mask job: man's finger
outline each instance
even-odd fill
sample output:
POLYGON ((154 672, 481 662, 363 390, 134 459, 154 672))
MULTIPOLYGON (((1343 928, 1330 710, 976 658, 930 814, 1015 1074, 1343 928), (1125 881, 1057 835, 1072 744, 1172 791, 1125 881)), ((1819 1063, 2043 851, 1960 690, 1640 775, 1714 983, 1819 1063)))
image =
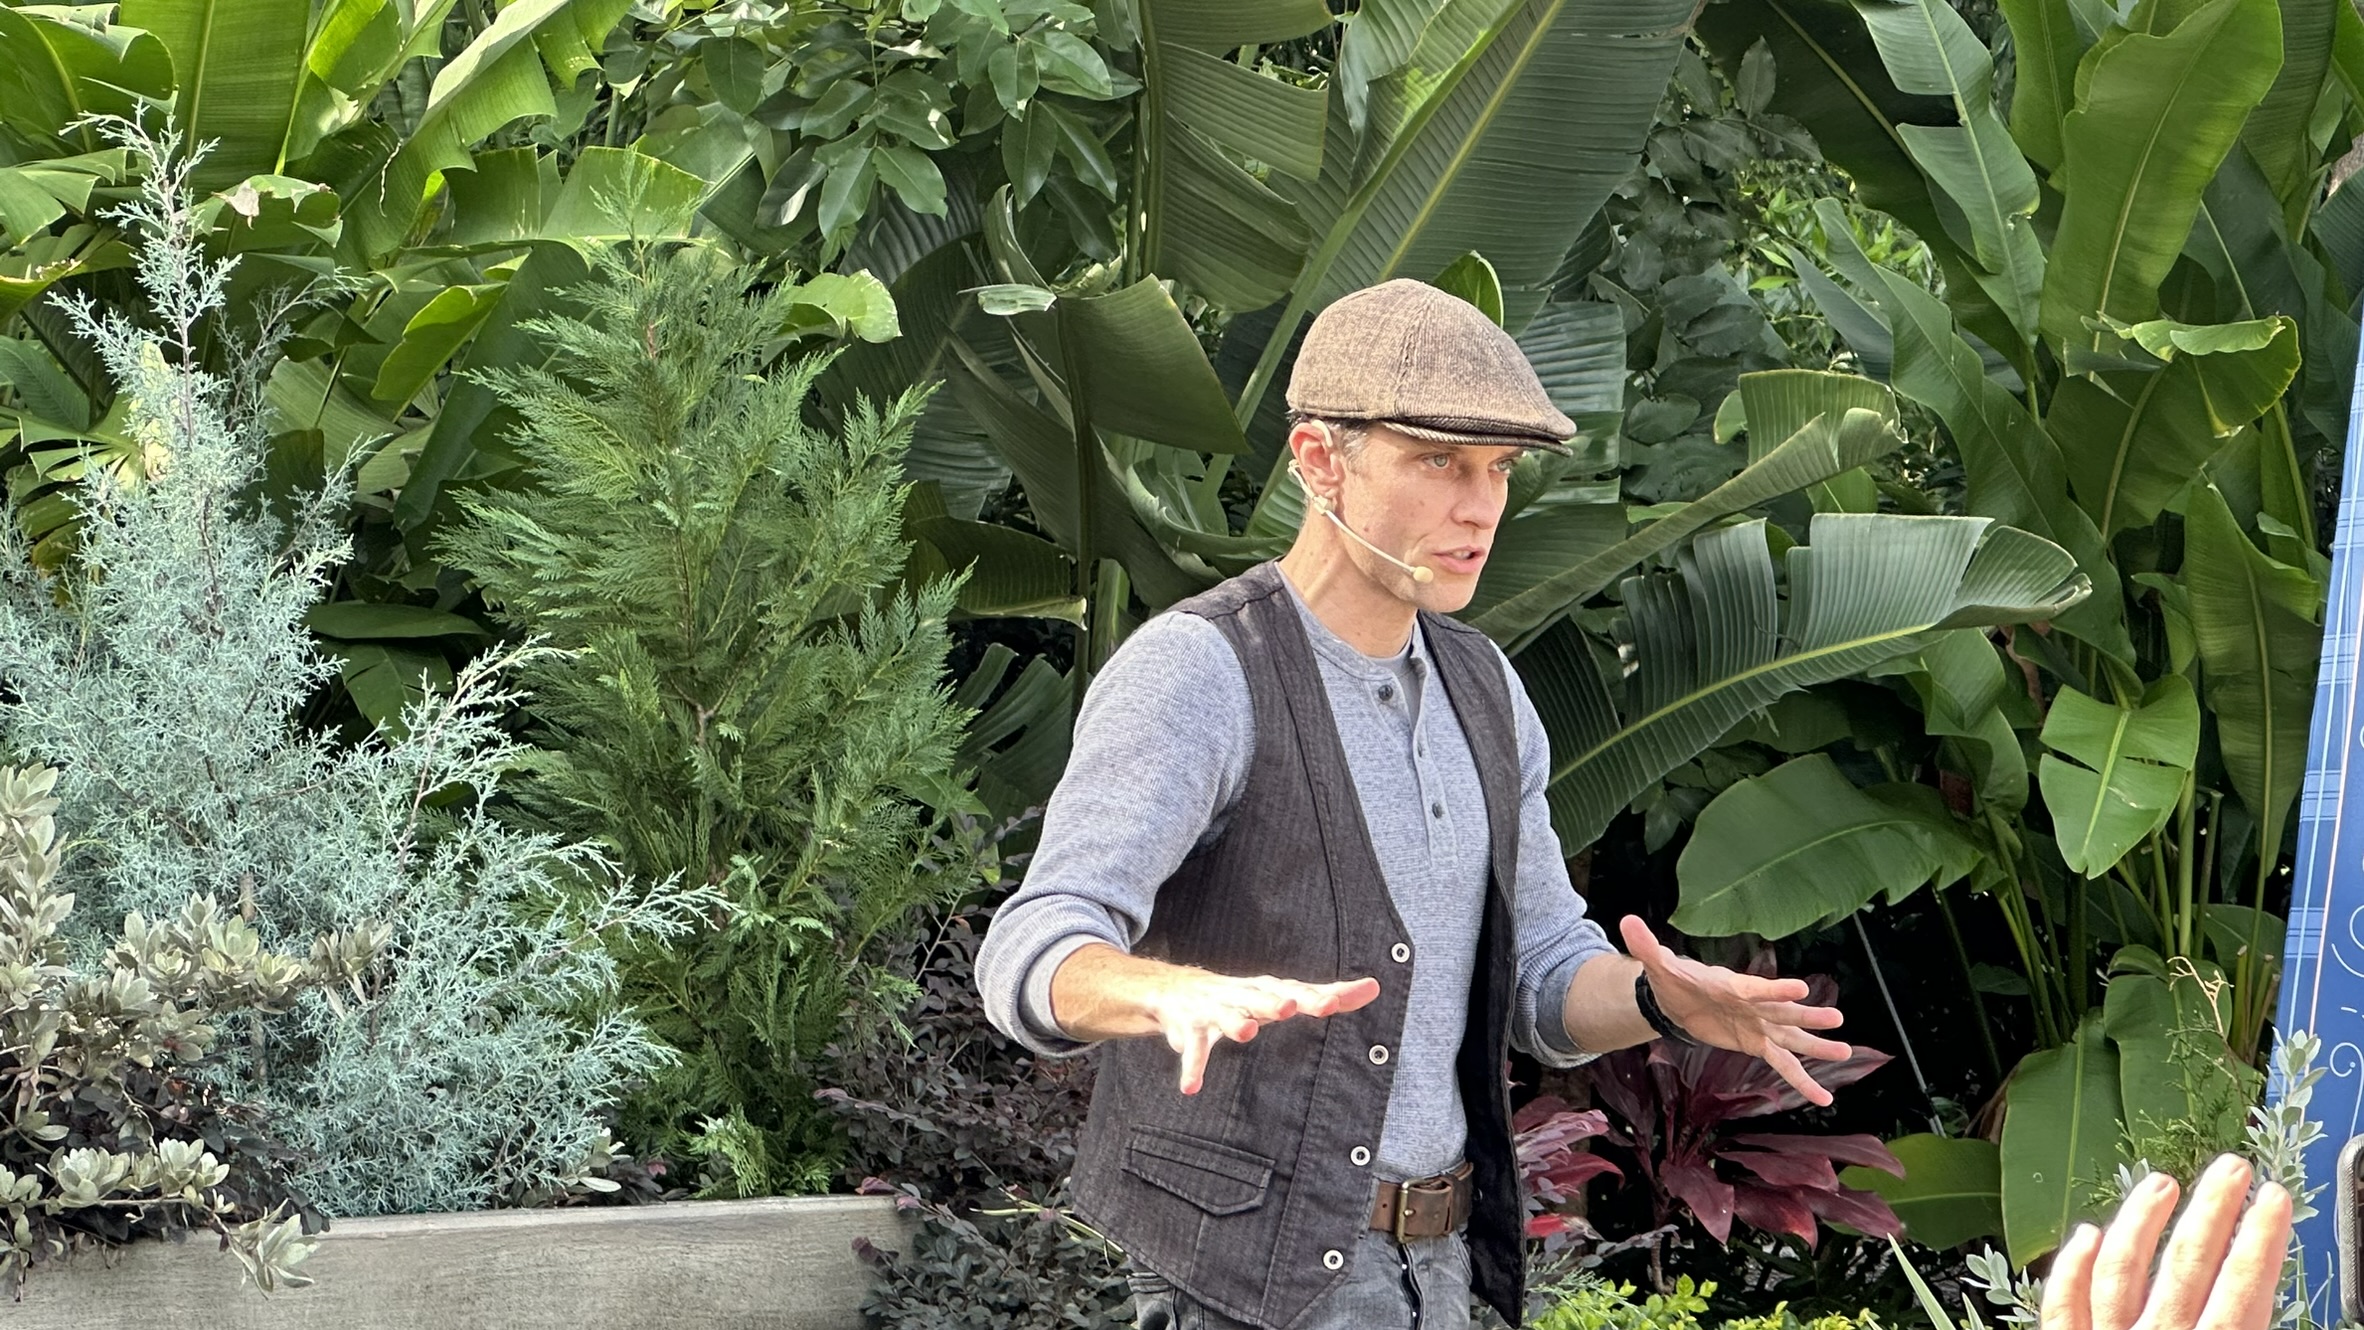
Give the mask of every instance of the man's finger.
POLYGON ((2229 1154, 2218 1157, 2195 1184, 2192 1200, 2170 1238, 2143 1314, 2143 1324, 2153 1330, 2190 1330, 2196 1324, 2226 1256, 2248 1189, 2251 1171, 2245 1160, 2229 1154))
POLYGON ((1823 1030, 1837 1028, 1845 1023, 1843 1014, 1836 1008, 1789 1001, 1764 1005, 1759 1011, 1760 1016, 1769 1021, 1806 1029, 1823 1030))
POLYGON ((1801 1004, 1811 991, 1805 981, 1794 978, 1770 978, 1727 971, 1731 991, 1735 996, 1751 1002, 1764 1003, 1801 1004))
POLYGON ((1180 1053, 1179 1089, 1182 1094, 1194 1095, 1202 1088, 1205 1070, 1210 1055, 1212 1032, 1204 1022, 1193 1020, 1186 1023, 1179 1032, 1169 1031, 1169 1040, 1180 1053), (1180 1042, 1174 1042, 1178 1033, 1180 1042))
POLYGON ((2091 1224, 2081 1224, 2061 1247, 2046 1278, 2038 1330, 2092 1330, 2091 1293, 2093 1272, 2102 1237, 2101 1230, 2091 1224))
POLYGON ((1659 943, 1649 928, 1639 916, 1627 915, 1620 920, 1620 932, 1630 954, 1655 976, 1664 972, 1672 958, 1672 953, 1659 943))
POLYGON ((1785 1081, 1809 1102, 1818 1106, 1827 1106, 1834 1100, 1831 1092, 1812 1079, 1805 1071, 1795 1055, 1778 1044, 1768 1043, 1763 1050, 1762 1057, 1785 1081))
POLYGON ((2091 1330, 2128 1330, 2141 1316, 2148 1289, 2151 1260, 2175 1206, 2179 1188, 2173 1177, 2155 1172, 2130 1191, 2104 1236, 2093 1273, 2091 1330))
POLYGON ((1844 1061, 1852 1056, 1852 1047, 1846 1043, 1820 1038, 1797 1029, 1774 1026, 1767 1036, 1778 1045, 1804 1057, 1833 1062, 1844 1061))
POLYGON ((2275 1297, 2292 1230, 2291 1197, 2280 1185, 2269 1182, 2262 1187, 2242 1218, 2223 1272, 2210 1294, 2199 1321, 2200 1330, 2265 1330, 2273 1316, 2275 1297))

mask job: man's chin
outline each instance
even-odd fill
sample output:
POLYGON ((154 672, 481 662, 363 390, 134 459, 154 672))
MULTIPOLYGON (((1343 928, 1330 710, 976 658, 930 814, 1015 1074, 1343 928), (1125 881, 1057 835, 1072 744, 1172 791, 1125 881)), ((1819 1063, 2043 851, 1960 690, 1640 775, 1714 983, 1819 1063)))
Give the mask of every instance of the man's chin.
POLYGON ((1473 574, 1454 574, 1436 569, 1434 579, 1424 585, 1407 576, 1406 581, 1411 585, 1416 603, 1423 609, 1445 614, 1455 614, 1466 608, 1474 598, 1479 578, 1473 574))

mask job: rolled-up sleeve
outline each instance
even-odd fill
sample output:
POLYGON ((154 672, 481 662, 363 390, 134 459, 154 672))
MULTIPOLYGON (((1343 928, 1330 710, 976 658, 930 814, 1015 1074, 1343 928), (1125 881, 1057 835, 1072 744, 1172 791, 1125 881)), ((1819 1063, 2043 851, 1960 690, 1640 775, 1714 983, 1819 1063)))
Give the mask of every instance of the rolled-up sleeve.
POLYGON ((1229 642, 1215 626, 1192 614, 1164 614, 1128 638, 1095 679, 1078 716, 1068 765, 1045 810, 1041 835, 1023 883, 998 910, 976 958, 975 978, 986 1015, 1006 1035, 1042 1055, 1070 1055, 1089 1046, 1067 1036, 1056 1024, 1050 999, 1052 974, 1074 951, 1098 941, 1129 952, 1147 929, 1158 890, 1190 853, 1215 832, 1244 787, 1253 743, 1253 720, 1244 673, 1229 642))
POLYGON ((1573 887, 1558 838, 1552 826, 1547 796, 1551 767, 1548 735, 1518 675, 1505 656, 1503 665, 1513 706, 1521 770, 1520 845, 1514 889, 1519 968, 1512 1028, 1512 1044, 1549 1067, 1571 1067, 1598 1055, 1580 1050, 1565 1026, 1566 999, 1577 970, 1586 963, 1616 950, 1573 887))

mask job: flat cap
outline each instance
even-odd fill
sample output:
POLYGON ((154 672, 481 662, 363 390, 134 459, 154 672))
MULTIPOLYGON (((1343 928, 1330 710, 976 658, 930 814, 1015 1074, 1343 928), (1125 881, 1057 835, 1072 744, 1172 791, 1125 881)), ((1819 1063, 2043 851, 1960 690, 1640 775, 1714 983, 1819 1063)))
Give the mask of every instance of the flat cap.
POLYGON ((1424 282, 1397 279, 1347 294, 1325 308, 1308 329, 1292 371, 1286 403, 1299 414, 1331 419, 1380 423, 1416 437, 1451 443, 1525 446, 1565 453, 1577 426, 1553 404, 1516 341, 1474 305, 1424 282))

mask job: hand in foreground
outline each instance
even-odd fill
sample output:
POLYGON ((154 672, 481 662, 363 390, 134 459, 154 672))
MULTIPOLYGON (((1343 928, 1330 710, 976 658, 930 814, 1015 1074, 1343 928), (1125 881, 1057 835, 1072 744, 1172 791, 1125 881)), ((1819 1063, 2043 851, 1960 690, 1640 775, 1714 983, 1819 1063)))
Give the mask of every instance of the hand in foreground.
POLYGON ((1659 1006, 1666 1016, 1699 1042, 1760 1058, 1813 1105, 1829 1105, 1833 1095, 1805 1072, 1800 1056, 1839 1062, 1853 1055, 1849 1045, 1809 1033, 1838 1027, 1844 1020, 1838 1009, 1805 1004, 1809 989, 1803 979, 1764 979, 1677 955, 1660 944, 1640 917, 1628 916, 1621 921, 1621 933, 1632 956, 1642 963, 1659 1006))
POLYGON ((2273 1316, 2275 1295, 2292 1233, 2292 1199, 2281 1186, 2268 1181, 2242 1212, 2251 1179, 2250 1165, 2234 1155, 2220 1156, 2196 1183, 2193 1202, 2177 1225, 2151 1279, 2152 1257, 2176 1205, 2179 1189, 2173 1177, 2153 1172, 2129 1194, 2106 1232, 2084 1224, 2060 1248, 2047 1281, 2040 1316, 2040 1330, 2265 1330, 2273 1316))
POLYGON ((1180 1055, 1179 1089, 1185 1095, 1199 1092, 1213 1045, 1224 1039, 1244 1043, 1254 1039, 1262 1026, 1298 1017, 1325 1017, 1367 1006, 1381 991, 1376 977, 1318 985, 1265 976, 1234 977, 1187 969, 1163 980, 1144 1002, 1162 1035, 1180 1055))

